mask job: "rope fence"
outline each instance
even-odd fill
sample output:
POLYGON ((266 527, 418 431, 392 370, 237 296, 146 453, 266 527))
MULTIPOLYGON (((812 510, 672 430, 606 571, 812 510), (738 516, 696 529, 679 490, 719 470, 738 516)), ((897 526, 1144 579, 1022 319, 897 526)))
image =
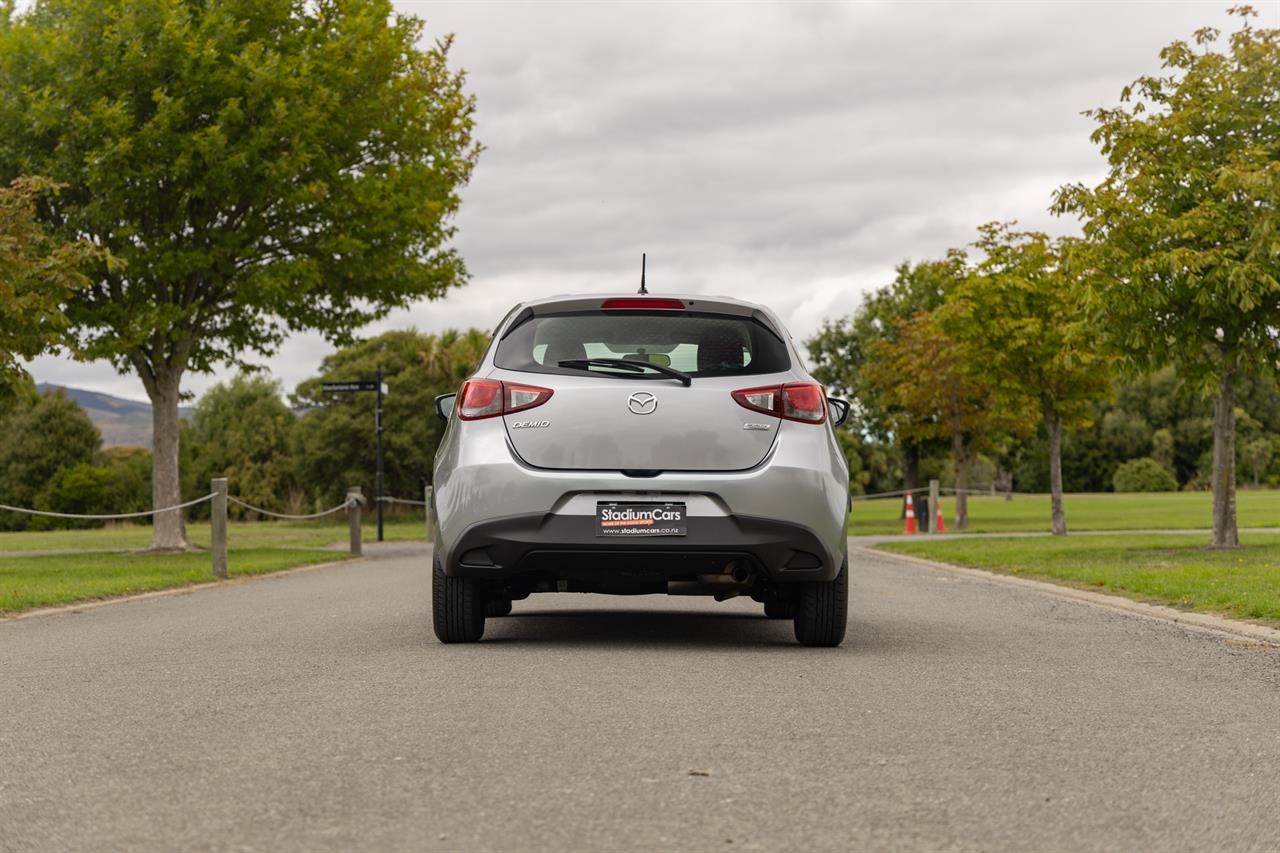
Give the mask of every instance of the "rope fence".
POLYGON ((35 516, 72 519, 77 520, 123 520, 157 515, 161 513, 184 509, 212 500, 216 493, 211 493, 202 497, 191 500, 181 504, 163 508, 131 513, 109 514, 80 514, 45 511, 0 504, 0 509, 13 512, 35 516))
POLYGON ((227 500, 231 503, 264 516, 285 520, 312 520, 331 515, 352 508, 353 503, 363 504, 363 498, 350 494, 343 502, 329 509, 320 512, 308 514, 289 514, 273 512, 250 504, 234 496, 228 495, 227 500))
MULTIPOLYGON (((1038 493, 1007 490, 991 484, 971 485, 963 490, 952 487, 938 486, 938 492, 953 495, 963 492, 970 497, 985 496, 1009 496, 1032 497, 1041 496, 1045 493, 1038 493)), ((931 486, 922 486, 911 489, 907 489, 850 496, 853 501, 900 497, 904 497, 908 494, 917 495, 931 492, 931 486)))
MULTIPOLYGON (((323 511, 296 514, 272 511, 255 505, 228 493, 226 478, 214 478, 211 493, 176 505, 139 512, 88 514, 58 512, 0 504, 0 510, 42 517, 95 521, 115 521, 152 517, 163 513, 183 510, 212 501, 210 514, 212 545, 213 575, 222 578, 227 577, 227 554, 228 508, 231 504, 264 517, 289 521, 304 521, 315 520, 346 512, 349 520, 349 550, 354 557, 362 554, 361 511, 368 501, 359 486, 349 487, 346 498, 340 503, 323 511)), ((944 494, 954 496, 961 491, 953 487, 943 487, 933 480, 928 486, 850 496, 851 502, 896 498, 927 493, 937 496, 944 494)), ((430 506, 432 487, 426 486, 423 500, 380 495, 371 499, 374 504, 411 506, 425 509, 430 506)), ((991 494, 1006 496, 1037 496, 1032 493, 996 490, 994 483, 973 485, 965 490, 969 495, 991 494)), ((427 539, 434 539, 429 512, 426 512, 427 539)))
MULTIPOLYGON (((66 513, 0 504, 0 510, 34 516, 75 520, 113 521, 152 517, 163 513, 183 510, 211 501, 210 515, 212 572, 215 577, 228 578, 228 506, 232 504, 265 517, 294 521, 315 520, 343 512, 347 513, 349 524, 349 551, 354 556, 362 556, 362 509, 367 502, 360 486, 349 487, 345 499, 338 505, 315 513, 297 514, 275 512, 252 504, 228 493, 228 482, 226 478, 214 478, 211 483, 212 491, 205 495, 176 505, 137 512, 92 514, 66 513)), ((430 506, 432 487, 426 486, 423 500, 382 496, 373 499, 375 503, 400 504, 425 508, 430 506)), ((427 538, 433 540, 429 516, 427 512, 427 538)))
POLYGON ((387 496, 375 498, 375 501, 384 503, 406 505, 426 507, 429 504, 424 500, 420 500, 406 499, 387 496))
POLYGON ((859 495, 850 495, 850 510, 856 502, 866 506, 869 501, 897 499, 900 504, 898 508, 904 534, 921 533, 933 534, 945 531, 943 507, 944 499, 955 504, 957 525, 962 528, 967 514, 961 514, 960 498, 1002 498, 1009 502, 1016 496, 1022 498, 1049 498, 1048 494, 1016 491, 997 483, 990 482, 970 485, 962 489, 952 486, 942 486, 937 479, 931 479, 927 486, 859 495))

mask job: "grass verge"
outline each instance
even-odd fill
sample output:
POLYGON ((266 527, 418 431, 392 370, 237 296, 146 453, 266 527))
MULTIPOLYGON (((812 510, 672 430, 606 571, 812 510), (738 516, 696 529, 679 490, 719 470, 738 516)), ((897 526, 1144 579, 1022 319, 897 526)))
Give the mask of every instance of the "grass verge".
MULTIPOLYGON (((1212 496, 1208 491, 1129 494, 1101 493, 1077 493, 1063 496, 1069 530, 1201 529, 1211 527, 1212 496)), ((1048 531, 1050 527, 1050 504, 1048 495, 1001 497, 971 495, 969 499, 970 532, 1003 532, 1048 531)), ((855 500, 848 527, 850 535, 901 534, 900 499, 855 500)), ((1237 497, 1238 524, 1242 527, 1280 527, 1280 491, 1239 491, 1237 497)), ((951 530, 955 506, 954 497, 943 497, 942 502, 947 524, 951 530)))
POLYGON ((1280 628, 1280 534, 1255 534, 1247 536, 1245 548, 1216 552, 1205 548, 1203 535, 1120 534, 1071 538, 1010 538, 939 540, 884 543, 878 548, 953 564, 1118 594, 1134 599, 1255 621, 1280 628))
MULTIPOLYGON (((184 586, 213 580, 209 552, 193 552, 181 554, 89 554, 11 558, 0 558, 0 614, 102 598, 184 586)), ((345 560, 350 556, 345 553, 258 547, 229 550, 229 573, 232 577, 274 572, 305 565, 345 560)))

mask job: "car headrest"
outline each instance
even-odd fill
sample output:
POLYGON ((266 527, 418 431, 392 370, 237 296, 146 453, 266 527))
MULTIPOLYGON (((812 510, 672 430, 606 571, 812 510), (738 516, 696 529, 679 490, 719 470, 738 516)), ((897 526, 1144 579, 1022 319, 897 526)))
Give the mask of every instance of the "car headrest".
POLYGON ((584 344, 580 341, 571 339, 561 339, 548 342, 547 348, 543 355, 542 364, 553 366, 564 360, 579 359, 587 358, 584 344))
POLYGON ((712 326, 702 333, 697 342, 697 368, 699 372, 738 369, 744 367, 744 342, 739 332, 735 329, 723 326, 712 326))

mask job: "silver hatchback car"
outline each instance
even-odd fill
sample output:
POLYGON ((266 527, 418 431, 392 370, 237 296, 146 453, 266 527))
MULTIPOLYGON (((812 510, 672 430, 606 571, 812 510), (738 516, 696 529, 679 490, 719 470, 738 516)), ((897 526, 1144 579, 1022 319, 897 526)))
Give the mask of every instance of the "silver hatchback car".
POLYGON ((789 336, 771 310, 734 299, 632 295, 550 298, 518 305, 502 320, 479 368, 457 393, 437 398, 437 411, 448 423, 435 459, 431 514, 435 527, 433 610, 435 634, 445 643, 480 640, 486 617, 509 614, 513 602, 534 593, 564 592, 696 594, 723 600, 744 594, 763 604, 768 617, 793 619, 796 639, 807 646, 837 646, 845 635, 848 575, 845 524, 849 507, 848 470, 833 429, 848 415, 848 402, 828 398, 805 369, 789 336))

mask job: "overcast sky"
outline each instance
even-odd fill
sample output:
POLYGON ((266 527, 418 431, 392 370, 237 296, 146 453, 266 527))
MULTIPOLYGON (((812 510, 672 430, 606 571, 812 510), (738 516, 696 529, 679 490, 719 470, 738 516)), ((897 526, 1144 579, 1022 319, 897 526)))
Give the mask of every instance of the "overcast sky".
MULTIPOLYGON (((1000 218, 1061 234, 1075 227, 1046 213, 1052 189, 1065 182, 1100 178, 1103 165, 1081 110, 1115 103, 1123 85, 1158 68, 1159 48, 1207 24, 1235 29, 1219 2, 973 3, 444 3, 403 1, 397 7, 426 19, 428 39, 454 32, 453 64, 467 70, 470 90, 478 97, 477 135, 486 147, 463 201, 457 242, 473 277, 466 287, 370 326, 367 333, 410 326, 429 331, 474 325, 489 328, 517 300, 559 293, 635 288, 641 251, 648 252, 650 290, 724 294, 766 302, 802 340, 829 318, 853 311, 864 292, 888 282, 898 261, 936 257, 971 240, 978 224, 1000 218)), ((37 379, 146 399, 136 377, 116 375, 109 366, 45 357, 32 367, 37 379)), ((267 365, 289 392, 332 350, 317 336, 297 336, 267 365)), ((226 374, 188 375, 184 388, 199 393, 226 374)), ((1255 2, 1267 25, 1280 25, 1280 1, 1255 2)))

